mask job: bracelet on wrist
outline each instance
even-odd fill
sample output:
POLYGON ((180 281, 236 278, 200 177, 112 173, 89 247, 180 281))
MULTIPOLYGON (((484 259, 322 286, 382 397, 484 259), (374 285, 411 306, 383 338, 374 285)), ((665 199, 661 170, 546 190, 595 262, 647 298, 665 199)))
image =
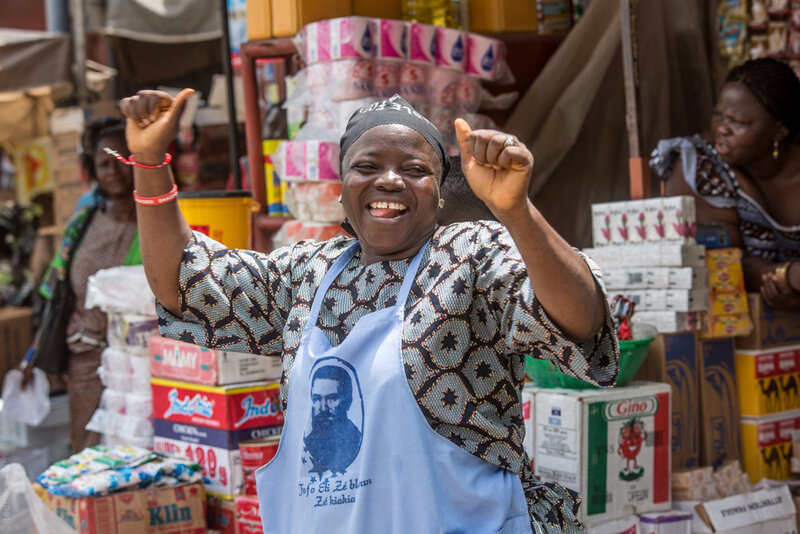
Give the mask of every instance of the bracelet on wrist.
POLYGON ((793 262, 788 260, 787 262, 781 264, 776 267, 773 272, 776 278, 784 284, 790 289, 795 292, 800 292, 800 289, 793 287, 790 281, 789 276, 789 271, 793 262))
POLYGON ((104 147, 105 152, 115 157, 120 162, 127 165, 134 166, 146 169, 158 169, 166 166, 170 164, 172 160, 172 155, 169 153, 165 153, 164 161, 160 164, 152 165, 135 162, 133 154, 128 158, 126 158, 114 150, 108 147, 104 147))
POLYGON ((133 192, 134 201, 138 204, 146 206, 154 206, 166 204, 176 199, 178 195, 178 189, 176 184, 173 184, 171 190, 167 193, 163 195, 152 197, 144 197, 139 195, 135 189, 133 192))

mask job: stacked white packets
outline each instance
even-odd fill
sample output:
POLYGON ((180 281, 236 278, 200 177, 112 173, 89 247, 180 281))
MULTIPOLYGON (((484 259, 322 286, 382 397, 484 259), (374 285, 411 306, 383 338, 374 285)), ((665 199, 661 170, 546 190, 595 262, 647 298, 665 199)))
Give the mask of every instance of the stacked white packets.
POLYGON ((601 265, 609 295, 621 294, 636 303, 634 321, 654 325, 661 334, 697 330, 701 327, 699 312, 708 308, 708 274, 705 265, 705 247, 696 244, 695 235, 696 224, 694 198, 687 196, 592 204, 593 247, 584 251, 601 265))

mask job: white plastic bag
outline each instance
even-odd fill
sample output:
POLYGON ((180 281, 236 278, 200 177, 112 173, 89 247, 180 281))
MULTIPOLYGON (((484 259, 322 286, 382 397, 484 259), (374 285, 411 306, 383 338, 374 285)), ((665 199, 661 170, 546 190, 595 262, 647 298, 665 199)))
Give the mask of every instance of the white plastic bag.
POLYGON ((76 531, 69 527, 65 521, 56 516, 36 494, 22 466, 16 463, 11 463, 0 470, 0 531, 6 533, 47 534, 75 534, 76 531))
POLYGON ((4 415, 8 417, 32 426, 37 426, 43 421, 50 411, 49 389, 49 383, 46 375, 41 369, 33 368, 33 380, 23 389, 22 385, 23 371, 16 369, 9 370, 4 378, 2 393, 3 406, 2 410, 4 415))
POLYGON ((120 266, 101 270, 88 278, 85 305, 86 309, 97 307, 107 312, 137 313, 135 314, 155 316, 155 298, 149 286, 142 265, 120 266))

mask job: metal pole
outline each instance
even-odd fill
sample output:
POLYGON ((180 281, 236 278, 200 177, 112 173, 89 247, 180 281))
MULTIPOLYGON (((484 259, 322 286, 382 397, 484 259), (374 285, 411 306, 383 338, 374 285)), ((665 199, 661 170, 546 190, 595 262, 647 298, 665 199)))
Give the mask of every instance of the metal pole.
POLYGON ((88 102, 88 91, 86 83, 86 25, 84 5, 84 0, 70 0, 71 21, 73 40, 74 38, 74 69, 75 87, 80 106, 84 109, 88 102))
POLYGON ((230 163, 232 168, 234 189, 242 189, 242 179, 241 170, 239 164, 239 142, 233 86, 233 77, 231 63, 230 40, 228 21, 228 15, 227 0, 220 0, 220 5, 222 20, 223 35, 222 40, 222 61, 226 84, 228 113, 229 119, 229 145, 230 163))

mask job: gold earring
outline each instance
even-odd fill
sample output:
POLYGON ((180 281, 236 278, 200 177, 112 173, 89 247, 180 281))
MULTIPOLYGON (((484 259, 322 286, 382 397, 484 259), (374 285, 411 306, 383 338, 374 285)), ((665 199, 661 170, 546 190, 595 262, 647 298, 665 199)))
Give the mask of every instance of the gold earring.
POLYGON ((339 195, 338 198, 338 203, 340 203, 341 205, 342 201, 342 195, 339 195))
POLYGON ((439 209, 441 209, 445 206, 444 205, 445 202, 443 198, 440 198, 438 205, 439 209))
POLYGON ((773 151, 772 156, 774 160, 778 160, 780 156, 779 147, 780 147, 779 142, 778 140, 775 140, 773 144, 773 151))

